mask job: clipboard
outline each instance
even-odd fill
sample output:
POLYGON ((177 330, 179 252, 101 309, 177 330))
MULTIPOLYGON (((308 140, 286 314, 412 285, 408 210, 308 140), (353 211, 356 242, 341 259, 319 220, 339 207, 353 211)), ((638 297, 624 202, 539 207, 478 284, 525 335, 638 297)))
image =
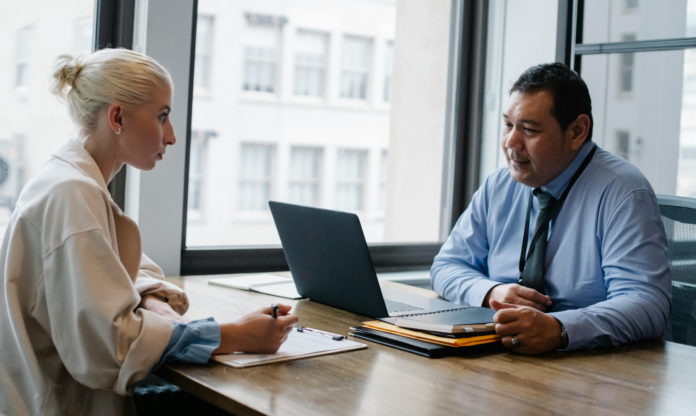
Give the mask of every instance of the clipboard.
POLYGON ((267 354, 235 353, 231 354, 214 356, 213 360, 222 364, 235 368, 242 368, 290 361, 363 349, 367 348, 368 345, 345 339, 340 341, 336 341, 330 338, 318 334, 306 332, 300 332, 293 330, 289 335, 286 341, 275 354, 267 354))

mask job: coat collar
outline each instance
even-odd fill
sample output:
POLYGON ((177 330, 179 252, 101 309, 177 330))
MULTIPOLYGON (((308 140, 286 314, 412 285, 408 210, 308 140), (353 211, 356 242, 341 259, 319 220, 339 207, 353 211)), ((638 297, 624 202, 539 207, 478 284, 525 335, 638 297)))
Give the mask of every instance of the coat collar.
POLYGON ((55 153, 52 156, 64 161, 71 165, 88 177, 94 180, 105 193, 109 194, 108 189, 103 176, 96 162, 78 141, 74 140, 70 140, 55 153))

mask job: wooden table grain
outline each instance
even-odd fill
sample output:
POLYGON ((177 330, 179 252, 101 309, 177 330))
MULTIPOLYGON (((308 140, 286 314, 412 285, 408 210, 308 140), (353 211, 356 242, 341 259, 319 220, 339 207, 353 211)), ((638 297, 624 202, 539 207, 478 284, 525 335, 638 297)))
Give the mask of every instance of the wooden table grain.
MULTIPOLYGON (((619 347, 565 353, 555 352, 537 356, 524 356, 506 352, 471 356, 430 359, 358 339, 370 346, 364 350, 244 369, 235 369, 212 362, 206 365, 168 364, 158 371, 158 375, 213 404, 236 415, 446 415, 463 414, 528 415, 574 414, 581 415, 696 415, 696 348, 664 341, 646 341, 619 347)), ((215 276, 194 276, 168 279, 184 288, 192 304, 186 318, 197 319, 212 316, 219 322, 231 321, 250 311, 277 302, 291 304, 302 325, 342 334, 348 334, 348 327, 358 325, 369 318, 307 300, 291 301, 260 294, 208 285, 207 281, 215 276)), ((429 296, 437 296, 432 292, 388 282, 382 284, 429 296)))

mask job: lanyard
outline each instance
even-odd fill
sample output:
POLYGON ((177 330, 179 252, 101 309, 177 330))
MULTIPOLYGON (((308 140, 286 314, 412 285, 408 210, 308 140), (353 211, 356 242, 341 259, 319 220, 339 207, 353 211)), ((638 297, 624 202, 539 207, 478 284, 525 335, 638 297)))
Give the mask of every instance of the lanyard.
MULTIPOLYGON (((572 187, 588 165, 595 153, 598 145, 594 144, 593 148, 583 161, 569 183, 563 194, 554 207, 549 217, 549 221, 557 216, 572 187)), ((527 249, 531 211, 533 204, 533 194, 530 192, 528 207, 525 224, 523 242, 520 256, 519 269, 519 278, 521 282, 528 255, 527 249)), ((534 235, 528 252, 531 253, 537 242, 541 237, 540 230, 545 227, 539 227, 536 231, 534 235)))

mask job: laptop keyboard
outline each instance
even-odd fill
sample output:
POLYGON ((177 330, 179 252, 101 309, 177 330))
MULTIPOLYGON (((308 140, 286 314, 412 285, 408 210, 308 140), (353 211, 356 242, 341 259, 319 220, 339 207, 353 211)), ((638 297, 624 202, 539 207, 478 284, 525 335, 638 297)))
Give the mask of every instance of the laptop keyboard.
POLYGON ((391 300, 385 298, 385 302, 389 313, 399 313, 403 312, 414 311, 425 310, 425 309, 404 303, 391 300))

